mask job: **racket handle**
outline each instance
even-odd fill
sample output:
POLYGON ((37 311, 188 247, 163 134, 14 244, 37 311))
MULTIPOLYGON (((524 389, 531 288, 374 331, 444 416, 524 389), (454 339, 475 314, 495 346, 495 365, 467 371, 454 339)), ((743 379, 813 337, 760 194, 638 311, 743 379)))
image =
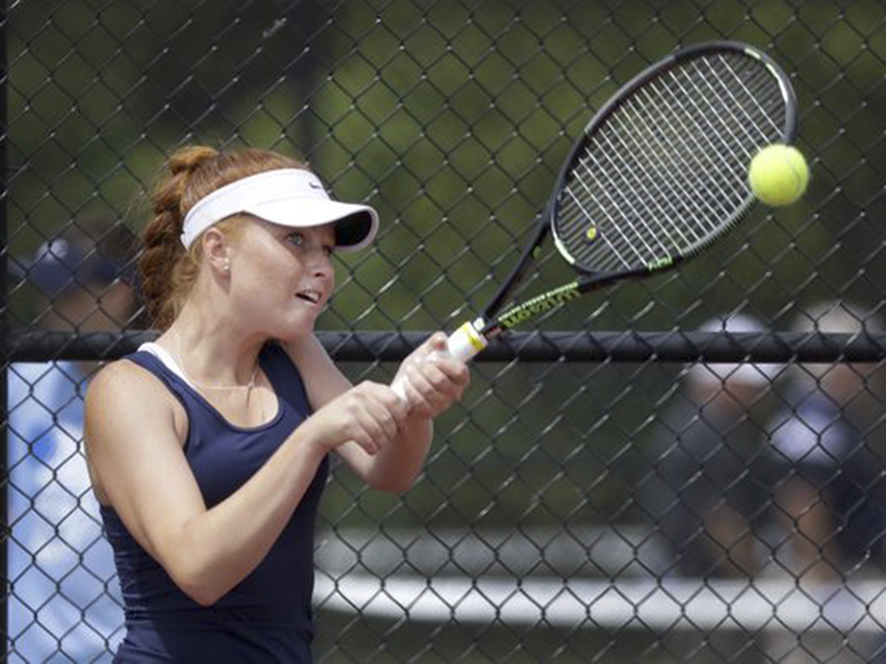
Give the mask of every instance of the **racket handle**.
POLYGON ((488 346, 488 339, 470 322, 466 322, 461 326, 447 338, 447 352, 450 356, 463 362, 467 362, 488 346))
MULTIPOLYGON (((467 362, 485 348, 488 344, 488 339, 478 331, 472 323, 466 322, 447 338, 447 347, 445 353, 450 356, 463 362, 467 362)), ((392 383, 391 388, 403 402, 408 402, 406 390, 408 378, 404 375, 399 377, 392 383)), ((433 351, 432 356, 441 351, 433 351)))

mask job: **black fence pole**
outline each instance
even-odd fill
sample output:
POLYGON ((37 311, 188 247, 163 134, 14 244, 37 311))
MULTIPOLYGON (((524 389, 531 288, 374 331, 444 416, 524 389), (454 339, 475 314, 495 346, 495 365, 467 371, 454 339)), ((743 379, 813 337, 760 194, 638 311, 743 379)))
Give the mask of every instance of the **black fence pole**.
POLYGON ((0 268, 3 278, 0 288, 0 355, 0 402, 3 414, 0 420, 0 440, 2 440, 2 463, 0 463, 0 574, 3 580, 3 596, 0 605, 0 623, 5 643, 0 661, 6 662, 9 641, 8 622, 9 581, 8 576, 8 457, 7 431, 8 413, 7 376, 8 372, 7 301, 7 240, 8 234, 6 213, 7 209, 8 190, 6 177, 7 171, 6 147, 7 141, 7 85, 8 79, 6 49, 6 34, 7 24, 6 3, 0 0, 0 268))

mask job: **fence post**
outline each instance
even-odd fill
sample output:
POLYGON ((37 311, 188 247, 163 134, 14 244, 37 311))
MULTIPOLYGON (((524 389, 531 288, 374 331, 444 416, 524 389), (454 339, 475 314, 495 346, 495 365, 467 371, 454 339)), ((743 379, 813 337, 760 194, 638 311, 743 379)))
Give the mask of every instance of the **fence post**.
POLYGON ((0 466, 0 572, 4 587, 0 611, 0 631, 3 635, 5 643, 1 661, 6 663, 9 639, 8 628, 8 609, 9 589, 7 548, 9 531, 8 524, 8 485, 7 424, 8 420, 7 407, 8 340, 7 333, 7 223, 6 214, 8 193, 6 178, 6 146, 7 136, 6 115, 7 101, 6 88, 7 84, 6 53, 6 3, 0 0, 0 271, 3 275, 3 280, 0 286, 0 400, 3 415, 0 419, 0 439, 3 457, 0 466))

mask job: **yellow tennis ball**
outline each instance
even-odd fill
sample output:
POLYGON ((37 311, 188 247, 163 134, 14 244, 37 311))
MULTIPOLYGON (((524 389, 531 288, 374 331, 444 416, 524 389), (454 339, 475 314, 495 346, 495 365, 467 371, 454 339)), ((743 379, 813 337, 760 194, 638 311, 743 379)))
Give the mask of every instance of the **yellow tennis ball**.
POLYGON ((762 202, 771 206, 782 206, 790 204, 799 199, 805 191, 809 181, 809 170, 806 160, 800 151, 792 146, 781 144, 772 144, 760 150, 753 158, 749 167, 748 178, 750 186, 755 196, 762 202))

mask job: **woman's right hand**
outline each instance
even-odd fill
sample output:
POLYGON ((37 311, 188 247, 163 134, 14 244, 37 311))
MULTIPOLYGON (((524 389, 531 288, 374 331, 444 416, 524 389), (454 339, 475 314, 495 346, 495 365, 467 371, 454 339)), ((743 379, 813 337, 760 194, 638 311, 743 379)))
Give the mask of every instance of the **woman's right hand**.
POLYGON ((396 437, 406 423, 408 412, 406 405, 387 385, 366 381, 348 390, 319 409, 301 425, 302 433, 324 453, 331 451, 349 441, 353 441, 372 457, 396 437))

